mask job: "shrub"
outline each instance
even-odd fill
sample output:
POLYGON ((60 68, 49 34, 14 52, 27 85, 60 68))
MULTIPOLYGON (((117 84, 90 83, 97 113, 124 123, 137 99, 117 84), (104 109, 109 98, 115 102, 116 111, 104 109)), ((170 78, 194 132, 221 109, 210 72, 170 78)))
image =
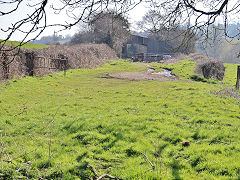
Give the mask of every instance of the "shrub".
POLYGON ((212 78, 217 80, 222 81, 224 76, 225 68, 223 62, 217 59, 212 58, 204 56, 201 54, 199 54, 195 53, 190 55, 193 61, 196 61, 197 65, 196 66, 195 72, 200 75, 201 75, 205 78, 208 79, 212 78))
MULTIPOLYGON (((50 61, 50 59, 68 59, 67 68, 73 69, 82 68, 93 68, 103 63, 104 60, 109 59, 116 58, 115 52, 111 48, 104 44, 80 44, 82 45, 68 46, 52 46, 42 49, 16 49, 8 51, 0 51, 0 79, 9 79, 21 77, 28 75, 43 75, 55 72, 59 70, 63 70, 61 65, 54 61, 50 61), (55 64, 56 69, 52 68, 53 64, 55 64)), ((9 49, 9 46, 5 46, 6 49, 9 49)))

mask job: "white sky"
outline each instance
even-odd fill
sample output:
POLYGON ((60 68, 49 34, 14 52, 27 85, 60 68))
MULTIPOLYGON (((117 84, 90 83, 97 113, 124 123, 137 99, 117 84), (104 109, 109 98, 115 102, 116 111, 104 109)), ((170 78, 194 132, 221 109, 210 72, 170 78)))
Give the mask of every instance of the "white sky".
MULTIPOLYGON (((0 39, 4 39, 7 37, 7 33, 4 33, 1 29, 7 30, 6 29, 13 23, 25 17, 26 17, 26 15, 31 13, 32 12, 28 10, 30 8, 25 5, 21 5, 18 11, 5 16, 0 16, 0 39)), ((50 8, 51 4, 48 4, 46 12, 48 13, 47 19, 47 23, 50 24, 58 24, 56 23, 62 24, 66 22, 73 21, 66 14, 64 11, 62 14, 54 14, 54 12, 50 8)), ((129 12, 128 13, 129 20, 131 24, 133 24, 141 20, 143 15, 144 15, 147 10, 142 3, 135 8, 129 12)), ((58 33, 58 35, 62 35, 64 36, 69 34, 72 35, 76 32, 77 32, 78 28, 76 25, 69 30, 65 30, 61 32, 58 33)), ((52 27, 47 29, 42 33, 40 37, 42 36, 53 35, 54 31, 56 31, 59 29, 57 28, 52 27)), ((23 35, 20 33, 16 33, 14 34, 13 34, 10 40, 18 41, 22 41, 23 35)), ((6 5, 0 4, 0 11, 6 12, 12 8, 12 6, 8 6, 6 5)), ((133 26, 133 30, 135 30, 137 26, 133 26)), ((26 26, 24 29, 30 28, 26 26)), ((35 1, 33 0, 33 1, 31 3, 35 1)), ((25 1, 28 2, 30 1, 25 1)))
MULTIPOLYGON (((6 30, 13 23, 21 19, 31 13, 32 12, 28 9, 30 8, 23 4, 19 7, 18 11, 6 16, 0 16, 0 39, 5 39, 7 34, 2 31, 2 29, 6 30)), ((53 4, 49 4, 51 3, 55 3, 57 1, 49 1, 46 8, 47 16, 47 23, 50 24, 57 24, 57 23, 61 24, 72 21, 66 14, 64 11, 61 15, 54 14, 54 13, 50 7, 53 4)), ((136 25, 136 22, 141 20, 147 11, 147 9, 146 4, 141 3, 141 4, 136 7, 128 13, 129 20, 132 25, 132 30, 137 31, 138 29, 136 25)), ((58 33, 58 35, 62 35, 64 36, 68 34, 72 35, 77 31, 79 27, 75 26, 68 30, 58 33)), ((54 28, 52 27, 47 29, 42 33, 40 37, 42 36, 53 35, 54 31, 58 31, 58 28, 54 28)), ((23 35, 20 33, 17 33, 13 34, 10 40, 22 41, 23 35)), ((7 11, 13 7, 2 4, 0 4, 0 11, 6 12, 7 11)), ((234 16, 230 16, 228 20, 232 22, 239 22, 239 17, 238 19, 236 13, 234 16)), ((24 3, 30 3, 39 2, 39 0, 23 0, 24 3)), ((25 26, 23 30, 26 30, 30 27, 26 26, 25 26)), ((231 1, 229 5, 235 1, 231 1)))

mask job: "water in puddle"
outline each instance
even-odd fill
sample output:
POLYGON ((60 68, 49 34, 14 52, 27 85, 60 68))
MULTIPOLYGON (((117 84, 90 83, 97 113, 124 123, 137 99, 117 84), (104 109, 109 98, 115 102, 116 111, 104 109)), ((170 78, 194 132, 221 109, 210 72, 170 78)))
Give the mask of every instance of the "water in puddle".
POLYGON ((164 69, 164 71, 156 72, 154 72, 154 69, 148 69, 148 72, 152 73, 150 74, 154 74, 163 75, 169 77, 176 77, 173 73, 172 75, 172 71, 167 69, 164 69))
POLYGON ((153 73, 154 71, 154 69, 150 68, 148 68, 147 71, 149 73, 153 73))

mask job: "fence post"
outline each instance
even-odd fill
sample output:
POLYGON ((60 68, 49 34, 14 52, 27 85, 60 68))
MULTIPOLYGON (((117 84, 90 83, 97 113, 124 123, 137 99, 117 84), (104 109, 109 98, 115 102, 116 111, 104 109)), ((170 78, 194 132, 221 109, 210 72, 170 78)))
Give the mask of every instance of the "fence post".
POLYGON ((67 57, 64 61, 64 78, 66 75, 67 66, 68 62, 67 64, 68 59, 67 57))
POLYGON ((61 69, 64 70, 64 78, 66 75, 66 73, 68 61, 68 57, 64 56, 61 58, 61 69))
POLYGON ((3 56, 2 66, 3 72, 3 77, 4 79, 8 79, 9 69, 8 62, 7 64, 8 58, 7 56, 4 52, 2 56, 3 56))
POLYGON ((4 79, 8 79, 8 73, 9 69, 7 64, 5 60, 4 59, 2 63, 3 73, 3 77, 4 79))
POLYGON ((236 86, 236 90, 239 90, 239 86, 240 74, 240 66, 238 64, 237 71, 237 77, 236 86))
POLYGON ((34 54, 30 52, 26 52, 28 53, 25 53, 26 60, 26 64, 27 70, 29 76, 33 76, 34 74, 34 54))

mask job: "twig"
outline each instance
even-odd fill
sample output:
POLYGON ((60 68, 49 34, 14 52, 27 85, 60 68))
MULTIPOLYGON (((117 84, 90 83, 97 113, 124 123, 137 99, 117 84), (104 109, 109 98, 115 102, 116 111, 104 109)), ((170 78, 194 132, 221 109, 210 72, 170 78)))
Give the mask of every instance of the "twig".
POLYGON ((22 164, 15 172, 19 172, 24 165, 32 163, 30 162, 32 161, 27 161, 27 162, 22 164))
POLYGON ((58 150, 60 147, 64 142, 64 139, 59 145, 57 148, 52 154, 47 162, 43 167, 44 167, 48 164, 50 160, 58 150))
POLYGON ((114 179, 119 180, 121 179, 117 177, 115 177, 107 174, 103 174, 105 175, 102 175, 95 180, 100 180, 104 178, 114 179))
POLYGON ((16 157, 12 158, 12 160, 15 160, 27 155, 28 154, 29 154, 37 150, 37 148, 35 148, 35 149, 31 151, 20 155, 16 157))
POLYGON ((129 115, 129 111, 127 109, 129 108, 124 108, 124 109, 129 115))
POLYGON ((218 140, 214 140, 210 142, 209 145, 210 145, 216 142, 222 143, 227 145, 231 144, 229 143, 218 140))
POLYGON ((89 165, 90 169, 94 175, 93 179, 98 180, 100 180, 106 178, 120 180, 122 179, 111 175, 106 174, 99 176, 95 169, 92 165, 89 165))
POLYGON ((151 166, 153 168, 149 169, 148 168, 148 172, 150 170, 154 170, 155 169, 155 165, 153 164, 152 163, 147 156, 143 153, 140 154, 144 155, 147 160, 151 166))
POLYGON ((95 179, 99 176, 96 171, 94 167, 91 165, 89 165, 90 169, 94 175, 95 177, 94 176, 95 179))
POLYGON ((58 112, 61 107, 60 105, 58 108, 59 109, 57 109, 55 114, 52 119, 51 124, 50 138, 49 147, 49 156, 48 161, 44 164, 43 168, 48 164, 49 164, 51 159, 60 146, 63 144, 63 140, 62 142, 58 147, 53 153, 51 156, 51 148, 52 140, 51 142, 52 137, 52 133, 53 127, 55 116, 56 116, 58 112))

